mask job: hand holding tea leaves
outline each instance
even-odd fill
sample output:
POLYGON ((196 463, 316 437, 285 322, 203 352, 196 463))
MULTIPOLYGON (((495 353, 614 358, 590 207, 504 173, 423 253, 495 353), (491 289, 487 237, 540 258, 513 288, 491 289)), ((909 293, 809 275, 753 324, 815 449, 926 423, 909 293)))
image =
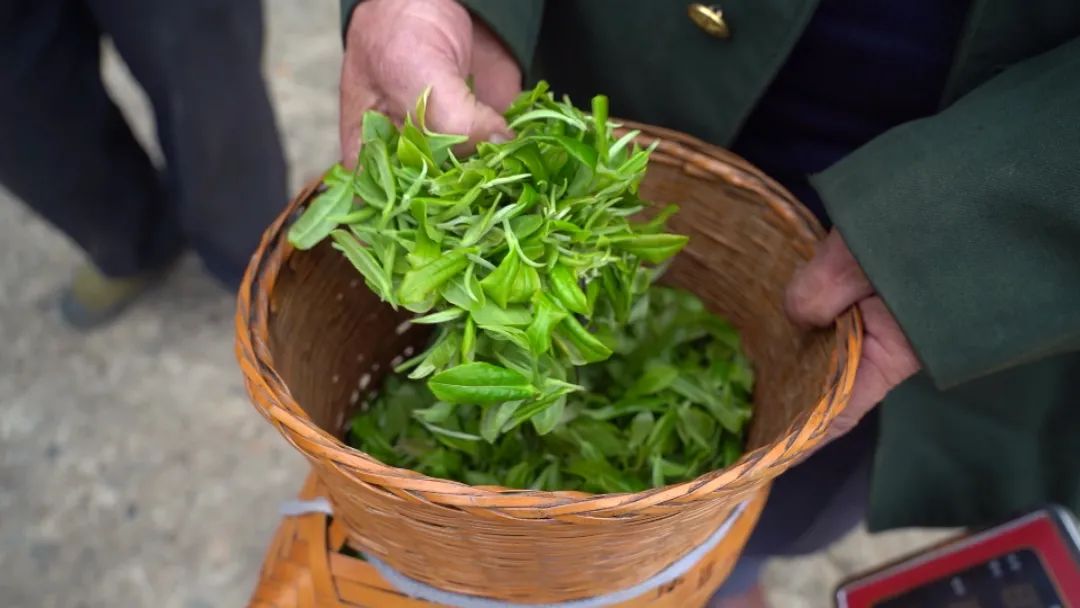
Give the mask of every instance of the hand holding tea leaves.
POLYGON ((467 134, 474 143, 496 136, 510 138, 501 113, 520 91, 521 73, 514 59, 498 39, 483 23, 472 19, 466 9, 454 0, 364 0, 354 9, 346 35, 345 52, 340 78, 340 130, 342 157, 349 167, 355 160, 360 141, 361 117, 366 110, 377 110, 400 122, 425 88, 431 86, 433 90, 428 116, 430 126, 441 132, 467 134), (472 90, 466 81, 474 77, 472 90))

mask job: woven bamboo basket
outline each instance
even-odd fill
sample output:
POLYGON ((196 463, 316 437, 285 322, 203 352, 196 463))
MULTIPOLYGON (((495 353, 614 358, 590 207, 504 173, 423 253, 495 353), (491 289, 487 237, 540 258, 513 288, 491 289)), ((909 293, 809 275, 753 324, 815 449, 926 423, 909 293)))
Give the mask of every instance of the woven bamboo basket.
MULTIPOLYGON (((446 608, 442 605, 407 596, 387 582, 370 563, 361 559, 341 522, 322 513, 312 513, 284 518, 272 540, 264 560, 256 587, 249 601, 249 608, 446 608)), ((734 565, 736 555, 726 546, 718 546, 685 574, 670 582, 642 594, 634 599, 616 604, 611 608, 699 608, 705 605, 734 565)), ((753 522, 764 503, 765 493, 761 493, 747 508, 746 515, 730 530, 727 539, 741 547, 751 532, 753 522)), ((303 501, 326 496, 326 488, 315 475, 310 475, 298 497, 303 501)))
POLYGON ((629 588, 660 572, 709 537, 740 503, 752 498, 823 439, 827 427, 848 402, 863 338, 858 313, 849 310, 828 330, 804 330, 790 323, 783 312, 783 289, 799 264, 810 258, 823 232, 813 216, 785 190, 740 158, 681 133, 627 122, 624 127, 641 129, 640 144, 658 143, 640 192, 659 207, 674 202, 682 208, 669 222, 669 230, 690 235, 690 243, 677 257, 662 281, 695 292, 709 308, 737 325, 757 375, 747 452, 736 464, 691 481, 634 494, 600 495, 469 486, 387 466, 341 441, 361 387, 376 386, 395 358, 423 346, 424 335, 402 329, 407 317, 381 304, 343 257, 326 245, 304 252, 293 250, 285 237, 288 223, 319 190, 318 182, 306 187, 265 234, 241 288, 236 319, 237 352, 249 394, 257 409, 310 461, 352 543, 404 575, 442 590, 519 603, 549 603, 596 596, 629 588))

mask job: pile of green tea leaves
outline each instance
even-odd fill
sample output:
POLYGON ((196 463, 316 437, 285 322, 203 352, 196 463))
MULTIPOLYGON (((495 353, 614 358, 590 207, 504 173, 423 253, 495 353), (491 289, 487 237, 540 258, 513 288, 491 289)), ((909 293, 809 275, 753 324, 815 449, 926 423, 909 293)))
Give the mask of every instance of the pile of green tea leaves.
POLYGON ((505 114, 515 138, 502 143, 480 143, 472 155, 458 160, 452 149, 466 138, 430 132, 425 126, 426 93, 400 129, 380 113, 368 112, 363 119, 361 149, 355 171, 337 165, 325 176, 325 189, 290 228, 289 241, 304 250, 327 239, 354 264, 370 289, 389 305, 416 313, 413 323, 433 325, 434 336, 427 350, 396 368, 376 397, 353 419, 351 437, 357 447, 388 464, 474 484, 612 492, 632 491, 688 478, 731 462, 741 451, 752 380, 733 328, 707 312, 693 295, 652 285, 667 261, 685 245, 687 237, 662 231, 667 218, 678 210, 671 206, 647 222, 630 219, 647 206, 636 194, 652 150, 637 147, 634 131, 615 138, 603 95, 593 99, 591 115, 553 97, 545 82, 519 96, 505 114))
POLYGON ((472 484, 548 490, 577 490, 606 493, 638 491, 692 478, 731 464, 742 454, 744 426, 750 415, 751 369, 740 351, 737 333, 725 322, 705 310, 700 300, 685 291, 654 285, 634 306, 628 323, 611 336, 614 353, 610 359, 578 368, 576 380, 584 390, 569 394, 559 422, 544 435, 525 423, 513 401, 496 406, 452 405, 439 400, 420 382, 390 375, 375 399, 351 422, 350 442, 387 464, 472 484))

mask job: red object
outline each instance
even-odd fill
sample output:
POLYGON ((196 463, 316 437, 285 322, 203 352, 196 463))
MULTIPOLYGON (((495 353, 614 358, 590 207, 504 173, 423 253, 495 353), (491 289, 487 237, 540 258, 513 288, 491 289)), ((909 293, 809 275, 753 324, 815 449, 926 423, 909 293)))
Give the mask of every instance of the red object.
POLYGON ((980 608, 984 606, 1011 608, 1080 608, 1080 536, 1075 523, 1065 511, 1055 506, 1032 513, 990 529, 951 541, 922 554, 910 557, 842 585, 835 594, 839 608, 980 608))

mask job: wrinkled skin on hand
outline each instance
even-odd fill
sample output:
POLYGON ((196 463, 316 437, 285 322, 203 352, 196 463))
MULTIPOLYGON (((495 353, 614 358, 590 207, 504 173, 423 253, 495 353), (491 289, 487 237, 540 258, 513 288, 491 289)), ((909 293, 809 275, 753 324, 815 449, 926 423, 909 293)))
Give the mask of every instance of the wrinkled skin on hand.
POLYGON ((851 430, 865 414, 878 404, 890 390, 919 370, 921 365, 896 320, 875 291, 838 231, 833 230, 819 247, 813 259, 796 273, 787 289, 785 305, 789 316, 796 322, 808 326, 827 326, 851 306, 857 306, 863 316, 865 331, 862 355, 858 365, 851 401, 830 427, 826 441, 832 440, 851 430))
POLYGON ((437 132, 469 135, 471 143, 511 136, 501 114, 521 89, 521 71, 510 53, 485 25, 471 18, 470 13, 454 0, 367 0, 356 7, 349 23, 340 78, 340 140, 343 163, 353 166, 358 151, 361 120, 365 110, 375 109, 399 121, 412 109, 425 88, 432 87, 426 115, 428 127, 437 132), (474 91, 470 90, 467 79, 472 76, 474 91))

